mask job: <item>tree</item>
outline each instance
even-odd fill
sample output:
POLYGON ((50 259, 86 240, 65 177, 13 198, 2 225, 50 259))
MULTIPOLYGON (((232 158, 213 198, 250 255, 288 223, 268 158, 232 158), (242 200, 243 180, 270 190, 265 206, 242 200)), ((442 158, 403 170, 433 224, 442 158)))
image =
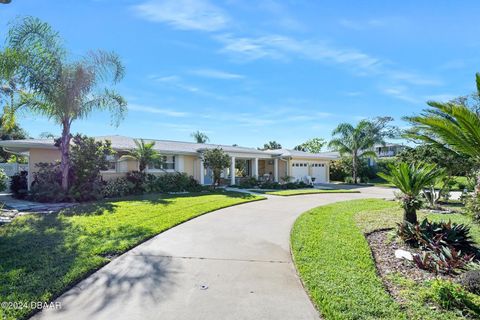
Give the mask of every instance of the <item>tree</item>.
POLYGON ((294 149, 300 151, 308 152, 313 153, 319 153, 324 146, 325 146, 327 142, 324 139, 320 138, 312 138, 301 144, 296 146, 294 149))
POLYGON ((214 186, 220 183, 221 172, 231 164, 231 160, 229 156, 224 152, 222 148, 215 148, 213 149, 208 149, 203 152, 203 157, 204 167, 212 170, 213 174, 213 180, 212 185, 214 186))
POLYGON ((109 79, 113 85, 124 77, 124 68, 118 56, 114 52, 92 51, 77 60, 68 59, 65 49, 57 32, 53 31, 49 24, 32 17, 26 17, 13 24, 8 33, 8 46, 27 56, 20 69, 20 75, 29 88, 29 96, 24 99, 28 107, 48 117, 62 126, 62 132, 60 140, 62 183, 63 190, 68 190, 69 183, 71 127, 73 121, 85 118, 95 110, 107 110, 111 112, 113 122, 116 126, 126 113, 126 102, 123 97, 107 86, 109 79))
POLYGON ((413 147, 406 147, 396 155, 397 161, 406 162, 424 162, 434 164, 445 170, 445 174, 442 178, 441 183, 436 183, 432 185, 428 194, 427 199, 432 207, 435 207, 438 201, 443 195, 448 193, 451 183, 453 180, 454 176, 465 176, 470 180, 472 177, 474 172, 473 168, 478 169, 478 167, 472 159, 464 155, 458 154, 447 149, 424 144, 413 147))
POLYGON ((435 164, 419 163, 413 162, 409 164, 402 162, 397 165, 389 164, 388 166, 389 172, 385 173, 378 173, 379 176, 399 188, 403 195, 401 199, 404 210, 404 214, 403 221, 414 224, 418 223, 417 219, 416 210, 420 208, 421 202, 418 197, 422 191, 426 186, 430 185, 444 173, 443 169, 439 169, 435 164))
POLYGON ((100 172, 108 169, 108 157, 115 153, 111 146, 111 142, 107 140, 105 141, 97 141, 93 138, 78 134, 72 137, 71 156, 71 170, 70 175, 72 180, 69 193, 76 201, 86 201, 102 198, 101 186, 101 177, 100 172))
POLYGON ((273 150, 282 149, 282 145, 279 143, 275 141, 269 141, 269 142, 264 144, 263 148, 258 148, 261 150, 273 150))
POLYGON ((44 131, 39 134, 39 138, 44 139, 55 139, 57 138, 54 134, 50 132, 44 131))
POLYGON ((387 117, 380 117, 373 120, 362 120, 355 127, 348 123, 340 123, 332 133, 333 139, 329 142, 329 147, 339 152, 343 156, 350 156, 352 160, 352 172, 353 180, 355 184, 358 182, 358 170, 360 159, 366 157, 376 157, 376 154, 370 150, 375 144, 385 144, 384 138, 389 137, 393 137, 397 129, 388 125, 388 123, 394 119, 387 117))
POLYGON ((139 171, 143 173, 148 165, 157 165, 161 164, 162 157, 160 153, 154 149, 155 143, 154 141, 146 143, 143 139, 137 140, 135 139, 136 148, 128 153, 139 162, 139 171))
POLYGON ((6 47, 3 51, 0 52, 0 101, 3 105, 3 112, 1 117, 2 123, 2 128, 5 130, 13 129, 16 124, 16 111, 25 105, 30 94, 26 91, 21 80, 19 72, 22 65, 26 64, 26 55, 21 52, 21 51, 6 47))
POLYGON ((204 133, 197 130, 197 131, 192 133, 191 136, 192 137, 193 137, 196 143, 206 143, 210 140, 208 136, 204 133))
MULTIPOLYGON (((422 114, 404 118, 413 125, 412 129, 407 131, 405 136, 438 148, 442 148, 471 157, 477 164, 480 164, 480 115, 466 106, 455 102, 449 102, 443 103, 430 101, 426 103, 432 108, 424 110, 422 114)), ((477 92, 480 97, 480 73, 476 73, 477 92)), ((480 192, 480 174, 477 175, 477 192, 480 192)))
MULTIPOLYGON (((7 129, 2 125, 0 125, 0 140, 12 140, 27 139, 28 135, 26 131, 18 126, 16 123, 12 128, 7 129)), ((6 162, 12 158, 12 154, 0 148, 0 162, 6 162)), ((26 163, 26 157, 22 156, 18 156, 19 163, 26 163)), ((1 118, 0 120, 0 124, 3 123, 1 118)))

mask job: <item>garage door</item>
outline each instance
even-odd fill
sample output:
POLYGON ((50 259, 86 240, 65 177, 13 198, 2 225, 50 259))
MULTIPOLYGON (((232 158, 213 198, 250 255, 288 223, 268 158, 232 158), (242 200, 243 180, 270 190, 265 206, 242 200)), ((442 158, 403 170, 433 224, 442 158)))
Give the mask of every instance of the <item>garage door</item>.
POLYGON ((326 183, 327 181, 326 176, 327 172, 327 168, 325 164, 323 163, 312 163, 311 166, 311 172, 312 178, 315 178, 315 183, 326 183))
POLYGON ((294 179, 295 180, 303 180, 306 176, 310 175, 308 173, 308 163, 304 162, 293 162, 292 165, 291 171, 291 175, 294 179))

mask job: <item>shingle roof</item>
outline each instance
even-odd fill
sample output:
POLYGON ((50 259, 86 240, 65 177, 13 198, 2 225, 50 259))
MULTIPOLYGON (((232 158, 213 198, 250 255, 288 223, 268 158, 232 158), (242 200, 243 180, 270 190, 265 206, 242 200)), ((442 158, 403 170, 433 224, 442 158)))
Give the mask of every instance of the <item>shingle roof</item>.
POLYGON ((319 158, 336 159, 340 156, 338 152, 330 152, 312 153, 301 151, 290 149, 278 149, 274 150, 266 150, 264 151, 273 154, 278 154, 284 157, 288 157, 309 158, 319 158))
MULTIPOLYGON (((254 148, 213 144, 205 144, 189 142, 176 141, 151 139, 142 139, 146 142, 150 142, 154 141, 155 143, 154 149, 155 149, 161 152, 169 152, 192 153, 197 153, 201 150, 219 147, 228 152, 253 153, 263 153, 263 152, 254 148)), ((134 138, 124 136, 115 135, 111 136, 104 136, 94 137, 98 140, 110 140, 112 144, 112 148, 119 150, 128 150, 136 147, 134 140, 136 139, 134 138)))
MULTIPOLYGON (((331 152, 327 152, 314 154, 306 152, 288 149, 268 150, 263 151, 254 148, 235 146, 212 144, 204 144, 189 142, 149 139, 144 139, 145 142, 155 141, 154 149, 160 152, 167 153, 173 153, 196 154, 203 150, 219 147, 227 152, 257 154, 262 155, 269 154, 273 156, 312 158, 337 159, 339 153, 331 152)), ((8 140, 0 141, 0 147, 4 147, 13 150, 19 150, 26 151, 30 148, 54 148, 54 139, 26 139, 24 140, 8 140)), ((117 135, 109 135, 95 137, 96 140, 110 140, 112 144, 112 148, 118 151, 123 150, 130 150, 135 148, 135 138, 117 135)))

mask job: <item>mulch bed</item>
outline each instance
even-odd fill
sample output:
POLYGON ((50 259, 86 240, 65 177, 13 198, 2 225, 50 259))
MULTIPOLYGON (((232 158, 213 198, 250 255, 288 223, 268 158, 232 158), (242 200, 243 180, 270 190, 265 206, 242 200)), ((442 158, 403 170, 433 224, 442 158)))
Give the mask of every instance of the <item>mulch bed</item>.
POLYGON ((389 292, 397 301, 401 301, 399 293, 400 288, 390 281, 387 276, 393 273, 398 273, 406 278, 419 283, 440 277, 446 279, 452 279, 451 277, 443 275, 437 275, 418 268, 413 261, 409 261, 405 259, 400 259, 395 257, 395 250, 402 249, 410 252, 413 254, 419 251, 418 249, 413 249, 405 244, 389 240, 389 234, 392 230, 378 230, 366 235, 367 240, 370 246, 376 265, 378 271, 384 284, 389 292))

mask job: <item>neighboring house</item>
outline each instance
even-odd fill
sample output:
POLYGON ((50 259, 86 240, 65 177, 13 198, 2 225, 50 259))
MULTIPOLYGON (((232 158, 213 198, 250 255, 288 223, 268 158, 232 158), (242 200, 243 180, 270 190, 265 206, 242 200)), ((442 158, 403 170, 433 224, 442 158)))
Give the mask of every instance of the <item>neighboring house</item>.
MULTIPOLYGON (((376 154, 378 159, 382 158, 385 158, 394 157, 401 151, 405 148, 405 146, 400 144, 386 143, 388 144, 382 145, 374 145, 373 150, 376 154)), ((369 157, 368 162, 370 166, 375 166, 376 163, 375 159, 370 158, 369 157)))
POLYGON ((405 148, 405 146, 400 144, 387 144, 383 145, 378 145, 374 146, 374 150, 377 155, 377 157, 381 158, 388 157, 393 157, 395 156, 401 151, 405 148))
MULTIPOLYGON (((270 179, 274 181, 280 181, 282 177, 291 176, 295 180, 304 180, 308 177, 315 178, 315 183, 329 183, 329 169, 330 161, 338 158, 337 153, 322 153, 314 154, 306 152, 284 149, 263 151, 252 148, 211 144, 203 144, 186 142, 162 140, 151 140, 145 139, 146 142, 155 141, 154 148, 164 156, 163 168, 149 167, 146 171, 153 174, 161 174, 165 172, 183 172, 193 177, 201 184, 210 184, 212 180, 211 173, 203 167, 202 152, 207 149, 221 147, 232 159, 232 166, 223 172, 223 177, 229 180, 230 184, 237 184, 239 177, 235 176, 239 173, 235 168, 236 161, 243 161, 245 165, 244 175, 261 179, 270 179)), ((27 139, 25 140, 10 140, 0 141, 0 147, 9 152, 28 156, 29 162, 28 176, 30 184, 37 169, 35 164, 45 162, 51 163, 60 160, 60 151, 54 144, 53 139, 27 139)), ((96 140, 110 140, 113 148, 116 152, 115 156, 111 157, 109 169, 101 173, 105 180, 123 176, 128 172, 138 170, 138 162, 130 157, 125 157, 135 146, 134 139, 129 137, 115 135, 95 137, 96 140)))

